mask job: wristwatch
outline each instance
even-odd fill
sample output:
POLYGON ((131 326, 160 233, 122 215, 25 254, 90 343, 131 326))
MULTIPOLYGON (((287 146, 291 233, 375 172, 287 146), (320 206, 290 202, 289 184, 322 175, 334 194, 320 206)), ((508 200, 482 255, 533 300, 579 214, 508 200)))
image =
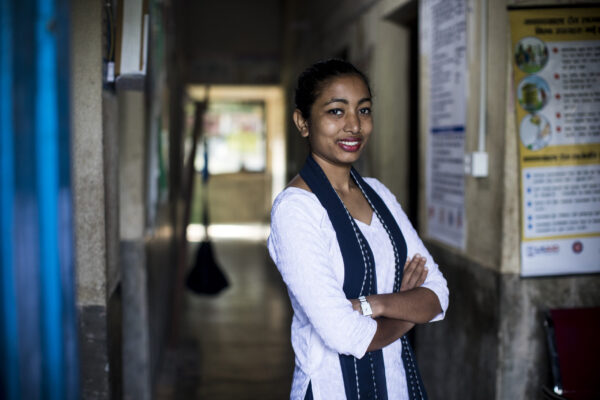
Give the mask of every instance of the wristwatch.
POLYGON ((373 314, 372 311, 371 307, 365 296, 360 296, 358 299, 360 302, 362 313, 365 316, 370 316, 373 314))

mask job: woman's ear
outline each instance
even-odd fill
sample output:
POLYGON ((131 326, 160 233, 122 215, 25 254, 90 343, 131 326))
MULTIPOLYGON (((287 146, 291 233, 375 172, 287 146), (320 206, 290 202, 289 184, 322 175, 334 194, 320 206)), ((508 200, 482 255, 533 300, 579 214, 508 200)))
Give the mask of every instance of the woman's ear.
POLYGON ((308 125, 308 121, 303 117, 301 112, 299 109, 295 109, 294 113, 293 114, 293 118, 294 122, 302 137, 308 137, 309 133, 308 125))

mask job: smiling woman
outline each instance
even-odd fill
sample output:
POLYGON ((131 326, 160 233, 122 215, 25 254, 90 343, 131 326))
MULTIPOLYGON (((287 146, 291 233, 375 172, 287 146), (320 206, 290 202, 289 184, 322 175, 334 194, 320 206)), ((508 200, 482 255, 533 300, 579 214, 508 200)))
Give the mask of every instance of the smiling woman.
POLYGON ((292 339, 296 362, 291 395, 291 399, 426 399, 425 389, 420 377, 410 345, 404 335, 417 324, 442 319, 448 306, 448 289, 444 278, 392 193, 375 178, 362 178, 352 166, 360 157, 373 130, 371 92, 366 76, 349 63, 339 60, 329 60, 312 65, 298 78, 293 119, 301 135, 309 141, 310 153, 303 168, 276 199, 271 212, 271 234, 268 241, 269 250, 287 286, 293 308, 292 339))

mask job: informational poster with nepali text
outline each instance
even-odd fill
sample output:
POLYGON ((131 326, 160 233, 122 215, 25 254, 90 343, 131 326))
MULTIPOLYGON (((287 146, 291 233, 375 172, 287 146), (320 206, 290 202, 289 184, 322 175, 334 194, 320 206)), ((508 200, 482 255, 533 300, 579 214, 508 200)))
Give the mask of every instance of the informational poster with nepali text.
POLYGON ((427 230, 428 236, 459 249, 465 249, 465 178, 464 173, 467 71, 467 0, 421 0, 420 5, 420 48, 421 58, 425 60, 429 83, 427 133, 426 193, 428 216, 427 230))
POLYGON ((519 140, 521 211, 521 276, 535 276, 576 274, 600 272, 600 7, 516 9, 509 12, 510 19, 515 98, 515 111, 519 140))

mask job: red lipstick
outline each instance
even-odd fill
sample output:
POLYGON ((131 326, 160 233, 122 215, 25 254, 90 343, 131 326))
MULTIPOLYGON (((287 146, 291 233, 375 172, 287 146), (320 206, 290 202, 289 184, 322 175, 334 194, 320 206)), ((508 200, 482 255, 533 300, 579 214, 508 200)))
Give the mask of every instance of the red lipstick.
POLYGON ((359 150, 361 146, 362 142, 362 139, 357 137, 353 137, 355 138, 350 138, 344 139, 337 141, 338 146, 343 150, 349 152, 355 152, 359 150))

